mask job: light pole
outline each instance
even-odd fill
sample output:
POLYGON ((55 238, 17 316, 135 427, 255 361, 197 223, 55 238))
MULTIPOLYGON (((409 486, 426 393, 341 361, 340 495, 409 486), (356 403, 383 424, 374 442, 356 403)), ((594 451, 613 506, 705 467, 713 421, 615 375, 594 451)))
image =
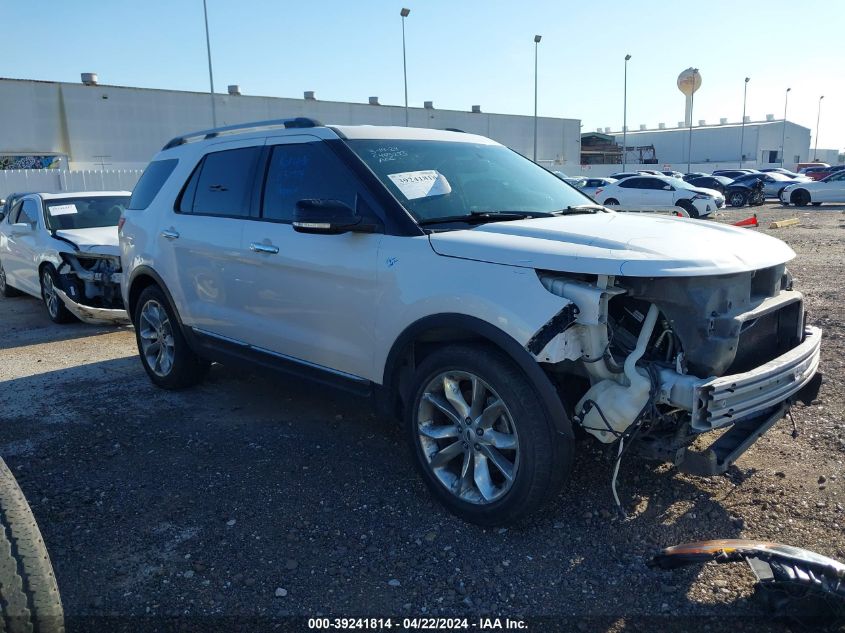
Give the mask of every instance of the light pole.
POLYGON ((814 153, 814 159, 812 160, 817 160, 818 141, 819 129, 820 114, 821 102, 825 96, 823 95, 819 97, 818 108, 817 120, 816 133, 814 153))
POLYGON ((747 86, 750 79, 749 77, 746 77, 744 83, 743 113, 741 123, 741 138, 740 143, 739 162, 739 166, 741 169, 743 160, 744 136, 744 131, 746 107, 747 90, 747 86))
POLYGON ((782 169, 784 167, 785 145, 785 137, 786 123, 787 113, 788 95, 792 88, 787 88, 785 92, 785 101, 784 110, 783 125, 782 134, 781 157, 780 164, 782 169))
MULTIPOLYGON (((688 150, 688 166, 687 173, 690 173, 691 169, 691 159, 692 137, 693 116, 694 96, 695 89, 690 93, 690 122, 689 127, 688 150)), ((693 68, 692 86, 696 85, 695 77, 698 73, 698 68, 693 68)))
POLYGON ((626 161, 627 153, 626 155, 627 145, 626 141, 627 131, 627 63, 631 58, 631 54, 626 54, 625 58, 624 69, 623 96, 623 137, 622 160, 622 171, 626 172, 626 161))
POLYGON ((206 0, 203 0, 203 4, 205 27, 207 48, 208 66, 209 71, 210 91, 213 127, 217 127, 216 111, 216 107, 214 95, 214 89, 212 63, 209 31, 207 13, 207 5, 206 0))
POLYGON ((534 35, 535 51, 535 56, 534 107, 534 134, 533 157, 535 163, 537 160, 537 150, 538 128, 538 45, 541 40, 542 35, 534 35))
POLYGON ((404 90, 405 106, 405 126, 409 127, 408 93, 407 82, 406 50, 405 43, 405 18, 410 14, 410 9, 406 8, 402 8, 400 12, 402 19, 402 37, 403 59, 404 90))

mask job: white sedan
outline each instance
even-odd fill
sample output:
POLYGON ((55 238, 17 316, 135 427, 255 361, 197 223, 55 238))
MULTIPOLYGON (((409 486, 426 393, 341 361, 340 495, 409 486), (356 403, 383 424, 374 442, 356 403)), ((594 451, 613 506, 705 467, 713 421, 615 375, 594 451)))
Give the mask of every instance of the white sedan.
POLYGON ((594 195, 596 201, 606 206, 618 206, 625 210, 670 210, 683 209, 693 218, 704 217, 724 205, 724 196, 715 190, 696 187, 682 180, 669 177, 640 175, 625 178, 619 181, 597 189, 594 195))
POLYGON ((42 299, 50 317, 55 323, 66 323, 77 319, 94 323, 110 323, 128 321, 120 292, 121 277, 117 225, 130 197, 128 191, 48 194, 44 193, 27 194, 17 199, 0 225, 0 294, 9 298, 23 292, 42 299))
POLYGON ((785 206, 791 203, 797 206, 804 206, 811 204, 817 206, 824 202, 832 202, 845 203, 845 170, 840 170, 819 181, 814 181, 798 183, 787 186, 780 194, 780 200, 785 206))

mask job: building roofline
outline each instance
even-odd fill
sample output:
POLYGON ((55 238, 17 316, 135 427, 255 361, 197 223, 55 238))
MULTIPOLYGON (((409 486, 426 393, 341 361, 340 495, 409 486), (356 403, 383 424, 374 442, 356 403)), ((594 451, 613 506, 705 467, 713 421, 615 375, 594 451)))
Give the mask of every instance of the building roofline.
MULTIPOLYGON (((638 129, 634 130, 629 129, 626 134, 629 136, 640 134, 658 132, 660 133, 681 132, 689 133, 690 126, 682 127, 651 128, 643 130, 638 129)), ((693 130, 702 129, 713 129, 736 128, 742 127, 742 123, 736 123, 695 125, 691 126, 693 130)), ((745 127, 767 125, 773 125, 782 126, 784 122, 783 118, 773 120, 751 121, 744 123, 745 127)), ((788 120, 785 122, 808 131, 811 129, 788 120)), ((623 130, 618 130, 607 133, 612 136, 616 136, 624 134, 623 130)))

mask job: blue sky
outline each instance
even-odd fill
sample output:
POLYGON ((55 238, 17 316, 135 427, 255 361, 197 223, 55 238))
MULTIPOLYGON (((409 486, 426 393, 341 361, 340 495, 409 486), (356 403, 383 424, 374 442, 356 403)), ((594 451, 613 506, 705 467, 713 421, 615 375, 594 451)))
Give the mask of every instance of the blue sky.
MULTIPOLYGON (((621 127, 623 59, 630 52, 628 83, 628 123, 634 130, 641 123, 674 125, 683 118, 684 101, 674 82, 680 70, 698 66, 704 81, 695 101, 694 119, 740 121, 744 77, 750 76, 747 112, 755 121, 770 113, 782 118, 785 88, 790 87, 788 118, 811 129, 815 140, 818 98, 823 93, 819 148, 845 148, 845 80, 842 29, 845 24, 845 2, 803 3, 793 0, 741 1, 525 0, 363 0, 294 2, 283 0, 208 0, 216 90, 238 82, 245 94, 301 97, 303 90, 315 90, 319 99, 363 102, 374 94, 385 104, 403 103, 400 7, 412 9, 406 23, 410 105, 419 105, 433 99, 436 108, 465 109, 480 103, 484 111, 533 114, 534 35, 540 33, 539 114, 582 119, 584 132, 602 126, 621 127)), ((202 0, 88 0, 58 1, 5 0, 0 7, 0 23, 7 38, 0 61, 0 76, 77 82, 81 71, 99 72, 101 83, 192 90, 208 90, 202 0)))

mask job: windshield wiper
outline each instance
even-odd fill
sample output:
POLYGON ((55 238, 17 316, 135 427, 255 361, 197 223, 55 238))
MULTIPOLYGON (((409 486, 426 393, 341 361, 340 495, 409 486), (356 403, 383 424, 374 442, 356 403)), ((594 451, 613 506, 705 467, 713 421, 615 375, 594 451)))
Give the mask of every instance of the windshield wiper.
POLYGON ((586 204, 582 205, 569 206, 557 212, 556 215, 591 214, 606 210, 603 206, 597 205, 586 204))
POLYGON ((479 223, 534 218, 549 217, 553 217, 555 213, 539 211, 474 211, 469 214, 454 216, 446 216, 421 220, 417 223, 422 226, 434 224, 460 222, 472 224, 479 223))

